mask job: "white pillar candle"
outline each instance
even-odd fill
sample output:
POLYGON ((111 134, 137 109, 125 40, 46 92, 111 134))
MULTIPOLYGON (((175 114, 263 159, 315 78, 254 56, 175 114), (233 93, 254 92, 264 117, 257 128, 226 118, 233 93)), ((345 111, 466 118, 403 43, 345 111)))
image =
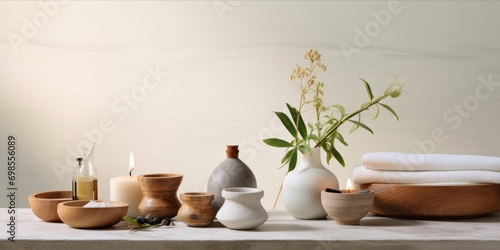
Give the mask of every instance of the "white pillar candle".
POLYGON ((128 203, 129 205, 127 216, 134 218, 141 215, 138 208, 139 204, 143 198, 143 194, 139 184, 136 176, 131 176, 132 171, 135 169, 134 162, 134 158, 131 150, 129 161, 129 176, 123 176, 111 178, 110 183, 110 200, 128 203))
POLYGON ((136 176, 121 176, 117 177, 111 178, 110 183, 110 200, 124 202, 129 204, 127 216, 134 218, 140 215, 139 211, 138 206, 144 196, 138 182, 136 176))

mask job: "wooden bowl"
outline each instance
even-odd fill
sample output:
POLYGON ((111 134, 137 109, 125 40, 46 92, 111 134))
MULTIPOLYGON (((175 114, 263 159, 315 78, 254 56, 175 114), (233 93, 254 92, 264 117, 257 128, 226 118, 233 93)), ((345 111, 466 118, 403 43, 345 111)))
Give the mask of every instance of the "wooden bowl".
POLYGON ((496 184, 462 184, 457 184, 374 184, 363 184, 359 185, 361 189, 369 189, 375 191, 375 197, 371 212, 381 216, 411 218, 420 219, 437 219, 470 218, 483 216, 500 211, 500 185, 496 184))
POLYGON ((101 228, 110 227, 120 222, 127 213, 129 204, 121 202, 109 201, 115 205, 115 207, 82 207, 90 201, 82 200, 77 200, 75 201, 71 201, 60 203, 57 208, 58 215, 64 223, 75 228, 101 228))
POLYGON ((57 207, 59 203, 72 200, 72 191, 50 191, 46 192, 42 192, 36 193, 29 195, 28 199, 30 207, 33 213, 39 218, 44 221, 51 222, 61 222, 57 212, 57 207))

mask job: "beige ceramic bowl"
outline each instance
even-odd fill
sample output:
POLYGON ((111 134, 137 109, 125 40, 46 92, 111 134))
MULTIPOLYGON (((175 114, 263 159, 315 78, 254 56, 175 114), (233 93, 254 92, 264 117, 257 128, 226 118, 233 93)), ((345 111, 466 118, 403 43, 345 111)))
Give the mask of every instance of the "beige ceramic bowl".
POLYGON ((39 218, 44 221, 51 222, 61 222, 57 212, 57 207, 59 203, 73 200, 72 199, 72 191, 50 191, 46 192, 42 192, 31 194, 28 198, 30 207, 34 214, 39 218))
POLYGON ((374 192, 362 193, 357 193, 357 190, 354 190, 354 193, 347 193, 344 189, 341 193, 332 193, 324 191, 321 192, 321 200, 323 207, 329 216, 335 220, 336 224, 345 225, 359 225, 360 221, 370 210, 372 206, 374 198, 374 192))
POLYGON ((82 207, 90 201, 77 200, 75 201, 71 201, 60 203, 57 208, 58 215, 65 224, 75 228, 101 228, 110 227, 121 221, 128 211, 128 203, 109 201, 116 205, 113 207, 82 207))

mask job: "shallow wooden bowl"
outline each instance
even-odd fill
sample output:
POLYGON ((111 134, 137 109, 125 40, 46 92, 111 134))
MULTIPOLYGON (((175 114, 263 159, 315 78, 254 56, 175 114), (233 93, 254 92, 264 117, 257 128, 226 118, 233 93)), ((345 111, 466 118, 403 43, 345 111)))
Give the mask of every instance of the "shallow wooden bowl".
POLYGON ((375 191, 375 197, 371 212, 381 216, 423 219, 446 219, 479 217, 500 211, 500 185, 496 184, 423 184, 419 185, 415 184, 377 184, 362 184, 358 186, 362 189, 369 189, 375 191))
POLYGON ((128 211, 128 203, 110 201, 116 205, 115 207, 82 207, 90 201, 77 200, 75 201, 71 201, 60 203, 57 208, 58 215, 64 223, 75 228, 101 228, 110 227, 121 221, 128 211))
POLYGON ((57 212, 57 207, 59 203, 73 200, 72 199, 72 191, 48 191, 46 192, 42 192, 36 193, 29 195, 28 199, 30 207, 34 214, 39 218, 44 221, 51 222, 61 222, 57 212))

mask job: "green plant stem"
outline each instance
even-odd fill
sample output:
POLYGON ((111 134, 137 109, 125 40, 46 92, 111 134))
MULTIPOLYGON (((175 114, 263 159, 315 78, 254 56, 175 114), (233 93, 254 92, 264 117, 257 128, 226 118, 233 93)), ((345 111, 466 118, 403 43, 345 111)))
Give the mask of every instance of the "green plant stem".
POLYGON ((296 134, 297 135, 295 139, 295 145, 298 145, 299 130, 299 126, 298 125, 300 120, 302 107, 303 107, 304 97, 304 92, 302 92, 301 97, 299 103, 299 109, 297 111, 298 114, 295 122, 296 134))
POLYGON ((366 107, 362 108, 361 108, 350 114, 346 116, 341 118, 338 123, 335 124, 332 128, 328 129, 328 133, 327 133, 316 143, 315 148, 319 146, 325 141, 346 121, 357 115, 362 112, 367 110, 372 106, 377 104, 384 99, 390 96, 394 93, 401 90, 398 89, 387 93, 370 102, 366 107))
POLYGON ((285 177, 284 177, 280 186, 279 191, 276 198, 273 206, 273 210, 275 210, 277 203, 279 199, 280 195, 282 191, 284 179, 286 176, 285 174, 285 177))
MULTIPOLYGON (((321 128, 317 125, 319 122, 320 124, 321 108, 322 107, 315 107, 316 115, 316 122, 317 124, 315 124, 316 130, 317 130, 317 134, 318 138, 320 138, 321 132, 321 128)), ((316 95, 318 95, 319 86, 318 88, 317 86, 316 91, 316 95)), ((323 104, 322 105, 323 107, 323 104)))

